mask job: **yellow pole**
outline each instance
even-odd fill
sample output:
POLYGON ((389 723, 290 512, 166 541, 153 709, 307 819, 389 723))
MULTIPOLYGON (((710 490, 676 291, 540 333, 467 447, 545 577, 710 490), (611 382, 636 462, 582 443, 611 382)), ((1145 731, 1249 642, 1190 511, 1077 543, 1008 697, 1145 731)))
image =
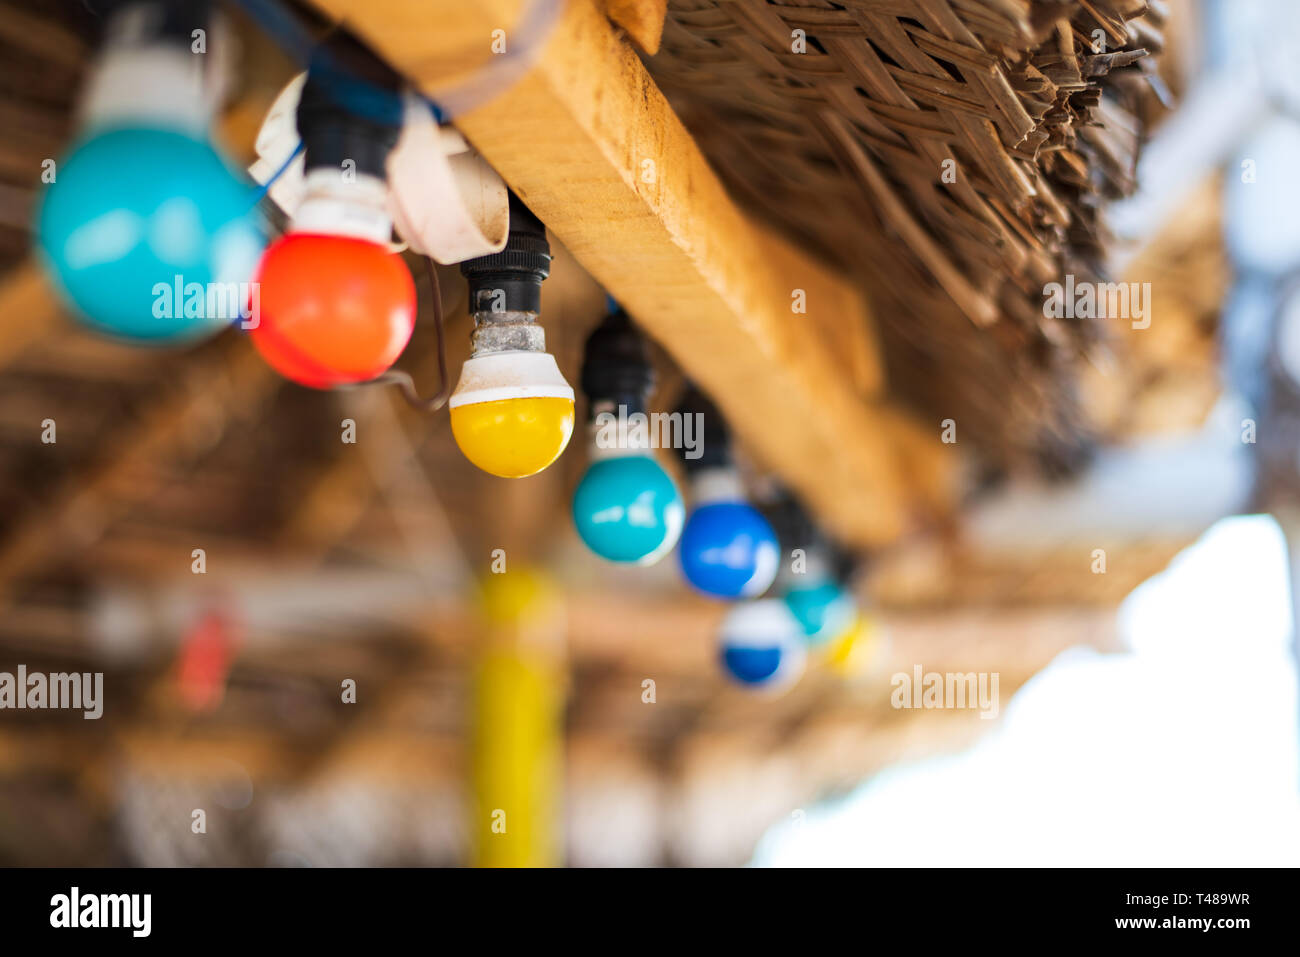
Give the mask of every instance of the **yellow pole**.
POLYGON ((563 648, 564 628, 562 606, 553 587, 534 570, 522 569, 488 576, 481 587, 484 639, 475 674, 472 750, 474 866, 489 867, 543 867, 559 865, 562 851, 559 825, 562 764, 563 648))

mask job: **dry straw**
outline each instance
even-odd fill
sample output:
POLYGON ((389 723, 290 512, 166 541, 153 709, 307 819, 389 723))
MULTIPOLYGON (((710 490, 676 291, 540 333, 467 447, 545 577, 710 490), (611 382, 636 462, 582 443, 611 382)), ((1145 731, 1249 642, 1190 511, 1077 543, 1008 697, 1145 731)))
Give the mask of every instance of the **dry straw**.
POLYGON ((863 279, 873 299, 895 387, 937 417, 961 421, 962 439, 976 442, 1004 467, 1028 461, 1051 470, 1067 470, 1085 455, 1087 427, 1073 399, 1073 373, 1085 350, 1106 333, 1097 321, 1048 319, 1042 314, 1043 286, 1068 274, 1094 276, 1105 240, 1097 223, 1100 202, 1131 192, 1144 106, 1158 88, 1148 54, 1160 49, 1161 7, 1139 0, 671 0, 661 49, 648 66, 739 201, 863 279))

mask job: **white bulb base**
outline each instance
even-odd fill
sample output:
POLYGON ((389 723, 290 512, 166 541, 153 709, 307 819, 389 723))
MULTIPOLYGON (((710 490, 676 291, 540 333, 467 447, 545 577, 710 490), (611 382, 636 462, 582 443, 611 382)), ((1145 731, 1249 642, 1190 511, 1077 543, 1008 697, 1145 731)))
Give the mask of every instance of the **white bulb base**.
POLYGON ((714 467, 701 470, 690 477, 691 502, 695 507, 722 502, 746 502, 745 488, 737 470, 732 467, 714 467))
POLYGON ((575 392, 564 378, 552 354, 541 352, 515 351, 490 353, 473 356, 464 362, 459 382, 448 403, 448 407, 453 409, 464 405, 513 399, 544 398, 563 398, 573 402, 575 392))
POLYGON ((356 238, 386 246, 391 237, 392 223, 387 206, 387 187, 385 181, 376 176, 320 166, 308 171, 304 184, 304 198, 291 219, 289 231, 356 238))
POLYGON ((80 122, 86 128, 128 124, 133 122, 166 126, 198 138, 206 134, 216 107, 207 91, 203 57, 180 49, 176 45, 163 43, 109 48, 96 61, 80 105, 80 122))

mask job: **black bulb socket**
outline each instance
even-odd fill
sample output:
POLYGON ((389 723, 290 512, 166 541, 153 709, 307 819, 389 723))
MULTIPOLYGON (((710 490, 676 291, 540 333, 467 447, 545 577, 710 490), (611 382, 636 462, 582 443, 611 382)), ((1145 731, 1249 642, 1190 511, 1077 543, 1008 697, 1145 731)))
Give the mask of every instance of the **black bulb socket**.
POLYGON ((544 225, 512 191, 509 195, 509 232, 506 245, 500 252, 462 262, 460 269, 469 286, 471 312, 520 312, 538 314, 541 310, 541 284, 548 276, 552 258, 544 225))
POLYGON ((586 340, 581 377, 581 386, 589 401, 589 413, 593 415, 608 406, 612 411, 624 406, 628 413, 645 412, 655 383, 655 376, 645 339, 633 324, 625 311, 619 309, 606 317, 586 340))
POLYGON ((824 545, 823 537, 806 511, 793 496, 786 493, 762 509, 777 535, 783 551, 788 552, 794 548, 808 549, 824 545))
POLYGON ((297 129, 304 146, 304 163, 307 170, 326 168, 342 170, 351 160, 354 172, 385 179, 387 158, 398 141, 401 130, 400 96, 396 90, 388 90, 347 75, 332 55, 328 60, 323 57, 313 62, 303 88, 296 115, 297 129))
POLYGON ((680 450, 684 468, 689 475, 709 469, 734 466, 730 431, 721 413, 709 398, 694 386, 689 386, 676 411, 684 416, 700 414, 702 423, 700 456, 694 459, 686 458, 685 449, 680 450))
POLYGON ((108 20, 105 36, 110 42, 139 44, 146 43, 165 43, 183 45, 188 51, 194 42, 194 30, 209 28, 213 4, 210 0, 101 0, 91 7, 92 12, 108 20))

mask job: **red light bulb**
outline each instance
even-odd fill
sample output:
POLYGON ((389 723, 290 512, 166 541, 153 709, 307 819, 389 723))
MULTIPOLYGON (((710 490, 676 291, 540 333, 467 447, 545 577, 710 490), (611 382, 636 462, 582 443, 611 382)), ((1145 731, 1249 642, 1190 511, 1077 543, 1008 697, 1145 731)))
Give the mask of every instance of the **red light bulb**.
POLYGON ((212 710, 220 704, 224 695, 237 644, 231 623, 223 614, 214 611, 204 614, 184 638, 176 667, 176 684, 181 700, 192 711, 203 712, 212 710))
POLYGON ((386 77, 380 93, 329 66, 328 59, 312 62, 300 91, 294 117, 304 155, 300 201, 292 216, 287 234, 268 248, 255 275, 256 321, 248 326, 254 345, 270 365, 286 377, 307 386, 321 389, 370 381, 388 370, 409 343, 415 322, 416 296, 413 279, 401 260, 386 247, 393 230, 387 207, 386 161, 402 130, 402 101, 395 76, 370 55, 344 40, 345 62, 359 56, 386 77), (365 114, 352 109, 363 98, 368 105, 365 114))
POLYGON ((287 378, 307 386, 321 389, 370 380, 386 371, 396 361, 411 337, 416 317, 416 294, 412 277, 402 260, 379 243, 348 236, 293 231, 273 243, 264 255, 256 277, 260 298, 258 324, 249 332, 255 346, 270 365, 287 378))

